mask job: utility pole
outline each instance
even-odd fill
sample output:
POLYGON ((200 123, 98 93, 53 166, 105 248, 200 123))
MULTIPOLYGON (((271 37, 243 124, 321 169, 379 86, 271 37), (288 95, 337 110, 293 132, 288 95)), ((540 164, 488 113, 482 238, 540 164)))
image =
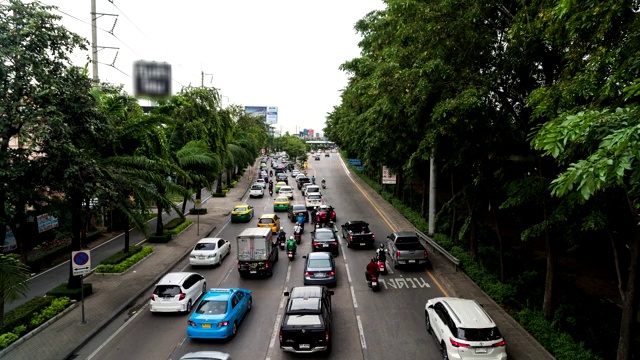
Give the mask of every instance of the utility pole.
POLYGON ((435 226, 436 204, 436 185, 437 183, 436 178, 435 159, 433 153, 430 159, 430 174, 429 179, 430 183, 429 192, 429 214, 428 219, 429 235, 432 236, 435 232, 435 226))
MULTIPOLYGON (((210 76, 208 75, 212 76, 212 79, 214 74, 212 74, 204 73, 202 70, 201 73, 201 87, 204 87, 204 79, 205 75, 210 76)), ((211 79, 211 83, 212 81, 211 79)))
POLYGON ((92 38, 92 42, 91 46, 92 50, 92 57, 93 79, 95 83, 99 83, 98 68, 98 61, 97 38, 97 26, 96 22, 97 18, 96 9, 96 0, 91 0, 91 18, 92 38))

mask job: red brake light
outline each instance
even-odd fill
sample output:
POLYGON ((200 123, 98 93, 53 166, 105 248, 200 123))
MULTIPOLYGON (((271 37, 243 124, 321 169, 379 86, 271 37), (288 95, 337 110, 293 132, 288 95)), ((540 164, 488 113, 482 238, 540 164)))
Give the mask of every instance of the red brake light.
POLYGON ((325 340, 328 344, 329 340, 329 331, 327 330, 325 330, 325 340))
POLYGON ((237 269, 240 270, 241 266, 239 261, 237 264, 237 269))
POLYGON ((425 258, 429 255, 428 254, 426 250, 424 250, 424 256, 425 258))
POLYGON ((491 346, 494 347, 506 346, 506 341, 504 340, 501 341, 496 343, 491 346))
POLYGON ((338 242, 334 241, 330 243, 333 245, 338 245, 338 242))
POLYGON ((307 271, 306 273, 305 271, 305 276, 313 276, 313 273, 309 271, 307 271))
POLYGON ((219 322, 217 326, 217 327, 221 327, 226 326, 228 325, 228 321, 223 321, 225 322, 219 322))
POLYGON ((335 272, 334 271, 330 271, 329 273, 328 271, 328 276, 335 276, 335 272))
POLYGON ((194 322, 190 320, 188 320, 188 325, 195 327, 196 327, 196 326, 195 322, 194 322))
POLYGON ((319 244, 319 243, 314 241, 313 244, 313 246, 317 247, 319 244))
POLYGON ((279 336, 279 340, 281 344, 282 342, 282 332, 280 329, 279 336))
POLYGON ((469 344, 461 343, 456 341, 452 338, 450 338, 450 341, 453 347, 467 347, 471 346, 469 344))
POLYGON ((372 234, 372 239, 375 239, 375 234, 372 234))
POLYGON ((398 258, 401 256, 400 251, 397 251, 396 256, 398 258))
POLYGON ((186 296, 186 294, 184 293, 180 293, 179 301, 180 300, 184 300, 186 296))
POLYGON ((349 236, 349 238, 352 242, 353 239, 353 236, 349 236))
POLYGON ((155 294, 153 293, 152 292, 151 299, 153 301, 157 300, 155 298, 155 294))
POLYGON ((262 264, 264 264, 266 269, 268 270, 269 268, 269 262, 265 262, 262 264))

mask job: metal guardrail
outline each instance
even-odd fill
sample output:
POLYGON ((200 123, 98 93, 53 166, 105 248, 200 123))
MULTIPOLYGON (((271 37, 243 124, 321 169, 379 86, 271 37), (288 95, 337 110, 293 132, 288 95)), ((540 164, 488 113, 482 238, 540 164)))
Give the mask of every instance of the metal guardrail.
POLYGON ((452 255, 442 247, 438 244, 431 238, 415 228, 414 230, 418 236, 433 248, 433 252, 437 250, 440 253, 452 263, 454 264, 456 272, 460 266, 461 261, 452 255))

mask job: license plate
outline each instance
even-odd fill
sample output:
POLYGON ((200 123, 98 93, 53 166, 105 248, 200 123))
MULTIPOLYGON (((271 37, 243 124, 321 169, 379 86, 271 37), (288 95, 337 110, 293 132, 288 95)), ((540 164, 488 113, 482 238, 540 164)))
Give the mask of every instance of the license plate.
POLYGON ((367 244, 365 243, 360 243, 360 246, 364 246, 367 244))
POLYGON ((202 328, 211 328, 211 324, 202 324, 202 328))
POLYGON ((322 247, 329 247, 329 244, 322 244, 322 247))
POLYGON ((315 277, 322 278, 320 277, 325 277, 325 273, 317 273, 316 272, 315 277))
POLYGON ((310 349, 310 344, 300 344, 300 349, 310 349))
POLYGON ((205 256, 198 256, 199 259, 205 259, 205 256))
POLYGON ((256 274, 258 272, 254 270, 249 272, 252 274, 256 274))
POLYGON ((377 286, 377 282, 375 280, 373 283, 372 281, 372 286, 377 286))
POLYGON ((476 348, 475 351, 477 353, 487 353, 487 349, 485 348, 476 348))
POLYGON ((415 260, 410 260, 407 262, 411 263, 415 263, 415 260))

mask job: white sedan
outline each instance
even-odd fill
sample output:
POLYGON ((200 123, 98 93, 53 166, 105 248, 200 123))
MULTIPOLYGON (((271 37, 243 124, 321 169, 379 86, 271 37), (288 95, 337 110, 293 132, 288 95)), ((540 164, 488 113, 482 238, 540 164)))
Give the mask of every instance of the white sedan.
POLYGON ((283 196, 285 196, 289 199, 292 200, 294 196, 294 191, 292 187, 290 186, 282 186, 279 190, 279 194, 283 196))
POLYGON ((305 200, 305 206, 309 209, 318 206, 323 205, 324 201, 321 194, 319 193, 308 193, 305 200))
POLYGON ((300 171, 298 169, 294 169, 293 171, 292 169, 291 176, 295 178, 296 176, 300 174, 300 171))
POLYGON ((195 266, 202 266, 206 265, 210 266, 215 265, 220 265, 224 257, 230 254, 230 248, 231 250, 230 242, 220 238, 202 238, 195 246, 191 252, 189 259, 190 265, 195 266))

